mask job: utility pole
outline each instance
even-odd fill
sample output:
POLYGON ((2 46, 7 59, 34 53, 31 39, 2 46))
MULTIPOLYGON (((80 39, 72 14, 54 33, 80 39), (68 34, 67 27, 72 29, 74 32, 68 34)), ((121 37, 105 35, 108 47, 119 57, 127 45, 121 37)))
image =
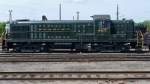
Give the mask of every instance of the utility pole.
POLYGON ((119 20, 119 7, 117 3, 117 20, 119 20))
POLYGON ((74 17, 73 15, 73 19, 74 21, 74 17))
POLYGON ((13 22, 12 21, 12 10, 9 10, 9 23, 13 22))
POLYGON ((61 2, 59 5, 59 20, 61 20, 61 9, 62 11, 61 6, 61 2))
POLYGON ((79 11, 75 12, 77 13, 77 20, 79 20, 79 19, 80 15, 79 17, 80 12, 79 11))

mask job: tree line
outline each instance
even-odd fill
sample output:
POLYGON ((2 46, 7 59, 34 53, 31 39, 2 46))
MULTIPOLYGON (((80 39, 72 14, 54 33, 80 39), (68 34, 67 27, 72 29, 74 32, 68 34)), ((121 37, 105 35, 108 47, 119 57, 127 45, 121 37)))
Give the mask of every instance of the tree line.
POLYGON ((146 20, 143 22, 141 23, 144 24, 147 28, 147 29, 150 33, 150 20, 146 20))
POLYGON ((5 30, 5 22, 0 22, 0 38, 2 34, 5 30))

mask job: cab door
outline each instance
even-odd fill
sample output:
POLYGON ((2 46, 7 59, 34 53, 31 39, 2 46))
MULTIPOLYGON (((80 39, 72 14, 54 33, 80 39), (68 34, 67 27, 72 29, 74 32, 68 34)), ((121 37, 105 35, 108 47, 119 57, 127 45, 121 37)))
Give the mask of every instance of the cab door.
POLYGON ((95 24, 95 35, 96 33, 95 37, 96 35, 96 40, 102 42, 106 42, 110 40, 111 40, 110 35, 110 24, 111 24, 110 20, 98 20, 100 21, 96 21, 95 24))

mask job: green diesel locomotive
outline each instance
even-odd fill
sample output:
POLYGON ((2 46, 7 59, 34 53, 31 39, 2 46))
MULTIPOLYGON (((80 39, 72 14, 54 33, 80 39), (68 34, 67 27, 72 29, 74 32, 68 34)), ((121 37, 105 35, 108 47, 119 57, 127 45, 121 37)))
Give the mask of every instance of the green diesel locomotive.
POLYGON ((6 30, 3 41, 2 48, 3 50, 8 51, 11 49, 14 51, 19 52, 48 52, 53 50, 54 49, 69 49, 72 51, 81 51, 79 52, 86 51, 93 52, 93 51, 97 52, 110 51, 117 51, 121 52, 130 51, 134 49, 141 49, 143 45, 143 37, 142 33, 139 32, 141 31, 137 31, 134 25, 134 21, 132 20, 111 20, 109 15, 96 15, 92 16, 93 20, 48 20, 44 19, 40 21, 20 20, 13 21, 7 24, 6 26, 6 30))

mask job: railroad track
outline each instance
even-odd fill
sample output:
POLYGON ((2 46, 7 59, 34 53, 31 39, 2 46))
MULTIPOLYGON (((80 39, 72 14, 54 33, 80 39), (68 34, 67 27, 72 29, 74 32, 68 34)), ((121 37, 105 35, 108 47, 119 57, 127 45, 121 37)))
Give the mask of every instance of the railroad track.
POLYGON ((1 73, 0 74, 0 80, 95 80, 99 79, 103 80, 106 79, 116 80, 121 79, 150 79, 150 72, 3 72, 1 73))
POLYGON ((0 73, 0 83, 5 84, 18 84, 16 83, 23 84, 36 84, 34 83, 43 84, 76 84, 88 84, 86 83, 95 84, 149 84, 150 82, 150 73, 148 72, 106 72, 108 73, 104 72, 81 72, 83 73, 79 72, 19 72, 21 73, 13 72, 7 72, 5 73, 0 73))
POLYGON ((100 61, 150 61, 150 53, 141 54, 133 53, 96 53, 98 54, 90 53, 81 53, 83 54, 76 53, 72 54, 62 53, 58 54, 54 53, 49 54, 51 53, 1 53, 0 56, 0 62, 81 62, 79 61, 83 62, 90 61, 90 62, 95 61, 93 62, 100 61))
MULTIPOLYGON (((42 62, 50 62, 49 64, 57 62, 69 62, 70 65, 70 62, 90 62, 109 61, 150 61, 150 53, 144 53, 140 54, 134 53, 95 53, 97 54, 91 53, 72 53, 74 54, 66 53, 0 53, 0 58, 1 68, 7 68, 5 69, 0 69, 3 71, 0 71, 0 84, 88 84, 136 84, 149 84, 150 82, 150 72, 148 71, 139 71, 141 70, 135 71, 124 71, 126 70, 118 71, 110 71, 112 70, 106 71, 101 70, 93 71, 80 71, 78 70, 70 72, 72 71, 58 70, 60 71, 58 71, 47 69, 47 71, 42 71, 42 69, 35 67, 35 63, 42 62), (36 69, 32 70, 34 71, 26 70, 21 71, 18 67, 26 66, 26 68, 30 68, 30 64, 32 64, 32 67, 36 69), (8 63, 8 68, 1 66, 6 63, 4 62, 14 62, 14 65, 13 63, 11 64, 8 63), (26 65, 22 66, 24 65, 19 66, 21 61, 22 63, 23 61, 26 65), (26 62, 32 62, 27 66, 26 62), (10 70, 7 71, 7 69, 12 69, 13 72, 10 72, 10 70), (15 69, 15 67, 18 68, 18 69, 15 69), (19 63, 15 63, 18 62, 19 62, 19 63)), ((62 67, 63 69, 63 65, 58 67, 62 67)), ((41 66, 45 65, 46 64, 42 64, 41 66)), ((49 67, 51 66, 47 66, 44 68, 49 67)), ((39 66, 38 63, 37 66, 39 66)), ((68 68, 70 68, 69 65, 68 68)))

